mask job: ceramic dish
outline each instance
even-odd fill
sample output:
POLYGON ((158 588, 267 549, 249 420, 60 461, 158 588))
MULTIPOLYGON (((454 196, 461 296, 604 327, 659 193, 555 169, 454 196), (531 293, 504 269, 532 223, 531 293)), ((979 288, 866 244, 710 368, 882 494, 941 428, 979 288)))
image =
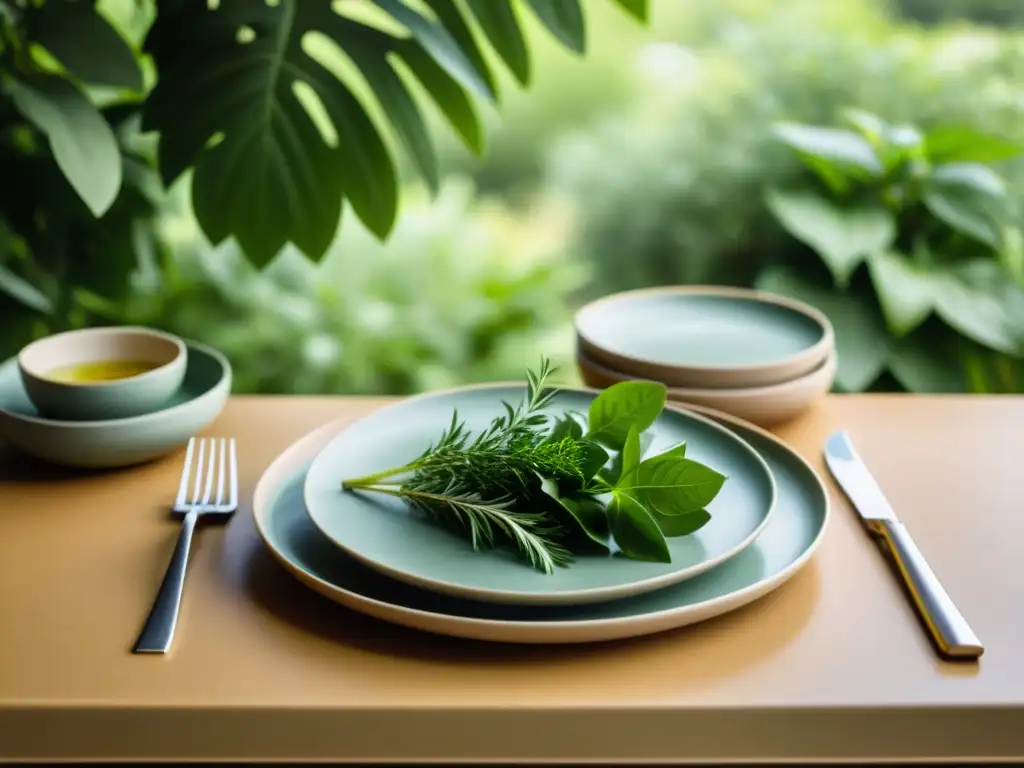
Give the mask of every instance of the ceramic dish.
POLYGON ((575 606, 515 606, 484 603, 436 594, 388 578, 342 553, 318 531, 309 519, 302 500, 306 466, 346 426, 347 420, 339 420, 299 440, 272 463, 256 485, 253 506, 256 528, 275 559, 302 583, 333 601, 381 620, 439 634, 487 641, 521 643, 579 643, 604 641, 651 634, 699 622, 745 606, 782 585, 807 564, 822 539, 829 515, 828 495, 817 473, 797 454, 772 435, 721 414, 717 418, 746 439, 765 457, 779 485, 779 502, 770 522, 752 545, 709 572, 679 584, 639 596, 610 602, 575 606))
POLYGON ((188 365, 182 385, 165 407, 152 413, 123 419, 95 421, 58 421, 41 417, 27 397, 14 358, 0 365, 0 438, 24 453, 60 465, 94 469, 127 466, 151 460, 176 450, 211 423, 222 410, 230 392, 232 376, 228 360, 214 349, 188 341, 188 365))
POLYGON ((103 327, 76 330, 45 337, 26 346, 18 355, 18 366, 26 393, 39 412, 46 418, 76 420, 103 420, 129 417, 149 413, 162 408, 181 387, 187 365, 187 348, 181 340, 169 334, 147 328, 133 327, 103 327), (116 361, 129 361, 155 367, 125 378, 85 382, 56 380, 52 373, 62 368, 92 363, 108 363, 116 361))
MULTIPOLYGON (((311 465, 305 485, 305 503, 313 523, 344 552, 391 577, 435 591, 492 602, 544 604, 565 604, 615 599, 662 587, 698 575, 739 552, 753 540, 769 519, 775 500, 775 484, 765 462, 744 440, 703 416, 665 409, 648 432, 655 437, 646 455, 653 455, 685 441, 688 456, 728 476, 723 488, 707 507, 713 519, 693 535, 668 539, 671 563, 648 562, 610 555, 579 556, 571 566, 545 575, 504 551, 475 552, 467 540, 411 512, 405 501, 380 494, 341 491, 341 481, 404 465, 425 451, 449 425, 454 408, 473 434, 484 430, 494 417, 504 414, 502 402, 517 403, 527 394, 523 384, 478 385, 408 398, 359 420, 330 442, 311 465)), ((590 390, 559 390, 547 412, 555 414, 571 411, 586 413, 597 392, 590 390)))
MULTIPOLYGON (((700 405, 724 412, 764 427, 770 427, 795 418, 828 392, 832 385, 837 367, 837 355, 833 352, 817 369, 794 380, 765 387, 704 389, 668 388, 668 397, 671 401, 700 405)), ((629 376, 600 365, 579 352, 577 362, 583 381, 589 386, 602 389, 622 381, 635 380, 629 376)))
POLYGON ((833 326, 821 312, 805 304, 769 293, 739 288, 688 286, 639 290, 612 295, 586 305, 575 315, 574 324, 580 351, 592 361, 635 377, 660 381, 669 386, 705 389, 723 387, 763 387, 800 377, 818 368, 834 349, 833 326))

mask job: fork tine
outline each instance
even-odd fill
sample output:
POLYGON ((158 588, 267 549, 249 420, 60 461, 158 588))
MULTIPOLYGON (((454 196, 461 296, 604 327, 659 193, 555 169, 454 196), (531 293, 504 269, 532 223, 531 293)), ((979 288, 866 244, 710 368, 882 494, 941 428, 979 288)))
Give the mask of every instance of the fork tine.
POLYGON ((217 473, 218 466, 215 452, 217 443, 217 439, 209 439, 209 462, 206 474, 206 480, 202 503, 203 506, 207 506, 211 503, 214 482, 214 478, 217 473))
POLYGON ((232 437, 230 440, 230 492, 229 505, 233 508, 237 508, 238 504, 238 474, 236 448, 236 440, 232 437))
POLYGON ((203 476, 205 448, 207 442, 205 438, 199 439, 199 447, 196 465, 195 481, 193 491, 191 498, 188 503, 190 507, 199 504, 201 485, 203 476))
POLYGON ((224 505, 225 477, 227 471, 226 458, 226 450, 227 440, 221 439, 218 441, 220 449, 219 453, 218 476, 218 485, 215 505, 219 507, 224 505))
POLYGON ((194 437, 189 440, 178 492, 175 503, 175 507, 179 509, 184 507, 187 493, 196 438, 194 437))

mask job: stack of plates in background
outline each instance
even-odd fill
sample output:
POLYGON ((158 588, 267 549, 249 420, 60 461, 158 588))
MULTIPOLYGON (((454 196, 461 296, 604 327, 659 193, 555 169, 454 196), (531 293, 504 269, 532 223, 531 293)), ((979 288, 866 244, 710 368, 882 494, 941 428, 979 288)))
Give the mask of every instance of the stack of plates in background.
POLYGON ((597 389, 633 379, 660 381, 668 387, 668 400, 714 408, 762 426, 773 426, 796 417, 829 391, 835 376, 837 361, 833 329, 827 318, 813 307, 781 296, 753 290, 710 286, 685 286, 648 289, 614 294, 586 305, 576 314, 577 361, 584 383, 597 389))

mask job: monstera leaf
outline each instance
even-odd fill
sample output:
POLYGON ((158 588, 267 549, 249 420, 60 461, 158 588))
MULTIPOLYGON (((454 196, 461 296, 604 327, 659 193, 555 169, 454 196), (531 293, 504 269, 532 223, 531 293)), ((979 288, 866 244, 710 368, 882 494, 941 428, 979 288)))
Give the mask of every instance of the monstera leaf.
MULTIPOLYGON (((414 92, 394 64, 401 60, 472 151, 483 151, 482 129, 472 99, 499 100, 495 80, 486 63, 477 30, 523 86, 531 80, 530 58, 520 16, 527 8, 561 42, 577 52, 586 49, 582 0, 425 0, 415 8, 402 0, 332 3, 327 0, 159 0, 156 19, 143 47, 155 61, 159 81, 145 103, 143 129, 159 131, 159 166, 165 184, 193 167, 192 196, 198 222, 214 244, 233 235, 252 262, 265 265, 290 241, 313 260, 322 257, 336 233, 344 201, 373 233, 385 239, 395 222, 398 196, 395 165, 381 131, 352 89, 342 68, 324 65, 327 59, 310 51, 325 39, 340 48, 359 70, 396 136, 431 189, 436 189, 439 174, 435 152, 414 92), (381 19, 366 18, 369 9, 381 19)), ((647 20, 648 0, 612 0, 637 19, 647 20)))

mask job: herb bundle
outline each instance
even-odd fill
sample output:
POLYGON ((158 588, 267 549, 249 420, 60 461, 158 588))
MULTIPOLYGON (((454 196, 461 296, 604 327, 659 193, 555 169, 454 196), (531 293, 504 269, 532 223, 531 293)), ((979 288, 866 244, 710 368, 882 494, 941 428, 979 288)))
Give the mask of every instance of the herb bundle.
POLYGON ((660 383, 639 381, 622 382, 607 388, 591 402, 584 427, 579 414, 566 412, 554 418, 544 413, 558 392, 545 386, 554 371, 545 359, 537 372, 527 371, 528 395, 517 407, 504 402, 505 413, 493 420, 487 429, 473 438, 455 410, 450 424, 435 444, 407 465, 342 482, 342 489, 382 493, 400 497, 428 519, 468 537, 476 550, 507 547, 536 569, 551 574, 557 567, 568 566, 579 553, 617 551, 632 559, 671 562, 666 538, 691 534, 711 520, 705 508, 725 484, 726 476, 685 456, 685 443, 645 459, 643 455, 653 439, 648 431, 665 406, 666 388, 660 383))

